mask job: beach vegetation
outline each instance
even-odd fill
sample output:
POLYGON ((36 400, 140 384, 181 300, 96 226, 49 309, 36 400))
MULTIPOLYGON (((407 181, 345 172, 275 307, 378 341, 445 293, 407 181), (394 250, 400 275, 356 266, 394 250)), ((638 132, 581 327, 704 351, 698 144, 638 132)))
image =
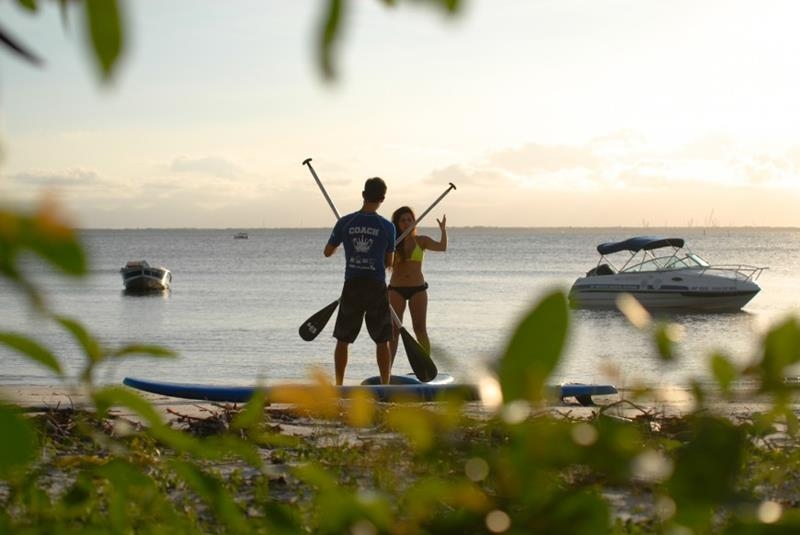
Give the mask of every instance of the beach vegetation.
MULTIPOLYGON (((647 388, 613 403, 574 413, 550 410, 543 391, 569 336, 570 314, 565 293, 557 289, 540 299, 516 325, 509 325, 510 340, 487 377, 504 394, 495 407, 481 409, 457 399, 431 404, 380 404, 368 398, 340 401, 331 386, 316 378, 319 390, 276 408, 261 394, 244 405, 216 405, 206 417, 161 412, 142 395, 121 386, 95 384, 94 369, 106 360, 145 356, 171 358, 171 350, 143 343, 110 348, 92 335, 78 319, 54 313, 21 262, 38 261, 70 278, 84 276, 89 266, 78 236, 51 200, 30 211, 12 207, 0 207, 0 277, 27 298, 32 310, 71 334, 83 353, 84 365, 76 377, 67 376, 57 348, 49 348, 32 336, 0 330, 0 344, 50 371, 67 388, 87 393, 87 403, 30 413, 8 401, 0 405, 0 533, 661 533, 786 533, 800 530, 800 459, 791 368, 800 361, 800 322, 790 317, 766 331, 753 362, 743 368, 719 353, 710 359, 714 385, 691 384, 695 408, 678 417, 647 405, 647 388), (742 384, 765 409, 737 419, 719 409, 718 400, 733 402, 742 397, 742 384), (286 432, 289 426, 302 427, 305 433, 286 432)), ((92 45, 102 77, 110 77, 124 48, 124 31, 116 1, 88 0, 84 4, 92 45)), ((346 1, 327 1, 320 39, 320 68, 327 77, 336 73, 332 58, 346 1)), ((648 319, 631 322, 652 333, 654 366, 679 360, 673 327, 648 319)), ((443 0, 427 2, 453 12, 460 2, 443 0)), ((11 47, 28 60, 37 57, 24 46, 11 47)), ((20 7, 36 11, 39 2, 19 0, 20 7)))

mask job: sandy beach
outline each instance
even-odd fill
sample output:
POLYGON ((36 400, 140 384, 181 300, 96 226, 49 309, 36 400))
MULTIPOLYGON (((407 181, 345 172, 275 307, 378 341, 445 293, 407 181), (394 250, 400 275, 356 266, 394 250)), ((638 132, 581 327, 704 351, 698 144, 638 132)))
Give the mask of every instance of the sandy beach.
MULTIPOLYGON (((562 401, 555 400, 534 409, 538 413, 550 413, 554 415, 578 419, 590 418, 601 410, 608 415, 631 418, 644 414, 666 418, 687 416, 695 410, 696 405, 689 391, 681 388, 655 389, 644 394, 632 390, 620 389, 618 395, 594 396, 595 406, 582 406, 569 397, 562 401)), ((16 385, 1 385, 0 390, 0 399, 7 403, 21 407, 27 412, 45 412, 49 410, 70 408, 81 409, 92 407, 86 390, 66 386, 16 385)), ((168 421, 177 414, 200 418, 207 416, 223 407, 234 407, 233 403, 208 402, 170 397, 131 389, 150 403, 168 421)), ((706 402, 705 411, 729 417, 734 421, 748 419, 755 414, 767 411, 771 405, 769 401, 741 393, 734 401, 716 399, 706 402)), ((495 410, 481 402, 469 402, 464 405, 465 415, 487 419, 495 410)), ((124 407, 116 407, 111 410, 114 415, 126 418, 137 419, 136 415, 124 407)), ((790 408, 800 416, 800 403, 796 399, 790 408)), ((273 408, 285 409, 287 404, 271 404, 273 408)))

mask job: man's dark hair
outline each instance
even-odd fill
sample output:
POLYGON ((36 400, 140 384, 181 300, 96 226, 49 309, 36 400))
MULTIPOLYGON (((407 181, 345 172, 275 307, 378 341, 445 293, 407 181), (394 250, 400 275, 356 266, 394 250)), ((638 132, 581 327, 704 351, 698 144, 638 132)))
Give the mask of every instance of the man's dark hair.
POLYGON ((386 183, 379 177, 374 177, 369 179, 365 182, 364 189, 362 193, 362 196, 365 201, 372 202, 381 202, 384 200, 387 189, 386 183))

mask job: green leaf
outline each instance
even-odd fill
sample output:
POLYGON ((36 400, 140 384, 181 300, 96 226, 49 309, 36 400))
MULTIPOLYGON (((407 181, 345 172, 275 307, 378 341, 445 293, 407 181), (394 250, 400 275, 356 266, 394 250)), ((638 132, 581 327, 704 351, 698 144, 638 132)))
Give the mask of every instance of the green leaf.
POLYGON ((96 485, 88 473, 84 472, 79 472, 75 481, 67 490, 61 498, 61 504, 69 510, 75 511, 88 509, 92 507, 93 498, 96 492, 96 485))
POLYGON ((249 531, 246 518, 233 498, 225 489, 218 479, 207 473, 191 463, 175 460, 170 463, 175 471, 216 513, 223 522, 229 532, 234 533, 244 533, 249 531))
POLYGON ((16 266, 19 253, 30 250, 66 274, 75 276, 86 274, 86 260, 81 246, 74 232, 60 216, 56 204, 46 198, 32 215, 0 210, 0 272, 19 284, 30 294, 36 294, 35 289, 20 274, 25 272, 16 266))
POLYGON ((48 349, 41 345, 36 341, 23 335, 6 332, 0 334, 0 342, 12 348, 25 355, 32 360, 37 362, 48 368, 59 376, 63 376, 63 372, 59 362, 56 358, 48 349))
POLYGON ((152 405, 138 395, 126 388, 115 386, 111 386, 94 391, 92 397, 98 412, 102 417, 113 406, 126 407, 142 418, 149 427, 149 433, 155 438, 163 443, 180 451, 192 452, 198 450, 198 444, 190 436, 169 428, 163 421, 161 416, 152 405))
POLYGON ((554 369, 560 357, 566 339, 568 324, 568 315, 567 300, 563 292, 557 291, 543 298, 537 306, 524 318, 515 331, 498 365, 498 373, 505 402, 520 399, 535 401, 543 396, 545 382, 554 369))
POLYGON ((296 468, 293 472, 299 478, 307 484, 316 488, 315 501, 313 508, 317 524, 311 530, 316 533, 346 533, 354 531, 352 527, 360 521, 366 520, 374 527, 374 531, 378 533, 387 533, 391 524, 391 508, 385 497, 373 493, 366 496, 352 493, 349 489, 341 486, 334 475, 320 467, 310 463, 296 468))
POLYGON ((683 525, 694 528, 696 533, 706 531, 712 510, 732 497, 741 467, 746 437, 743 431, 724 418, 708 417, 700 417, 695 422, 692 439, 677 452, 673 475, 666 484, 677 507, 675 520, 683 525))
POLYGON ((24 8, 32 12, 36 12, 37 8, 36 0, 18 0, 18 4, 24 8))
POLYGON ((786 420, 787 431, 789 435, 794 437, 797 436, 799 427, 798 420, 797 416, 792 409, 788 408, 784 412, 784 416, 786 420))
POLYGON ((86 364, 81 374, 81 380, 89 384, 92 379, 92 373, 96 364, 100 362, 104 359, 104 355, 100 345, 81 324, 76 321, 64 316, 54 316, 55 320, 71 333, 83 350, 86 360, 86 364))
POLYGON ((123 47, 122 25, 117 0, 86 0, 86 11, 92 46, 103 76, 106 80, 110 79, 114 66, 121 54, 123 47))
POLYGON ((706 389, 698 380, 694 379, 690 381, 689 390, 693 399, 695 403, 694 412, 698 412, 704 409, 707 397, 706 389))
POLYGON ((130 355, 139 354, 146 355, 152 357, 175 357, 177 353, 167 348, 155 345, 135 344, 130 344, 115 350, 110 353, 110 357, 118 358, 130 355))
POLYGON ((332 79, 336 76, 333 56, 333 50, 340 33, 339 29, 342 17, 343 4, 343 0, 329 0, 327 12, 323 20, 319 45, 319 58, 320 66, 326 79, 332 79))
POLYGON ((324 492, 332 491, 338 488, 337 481, 334 477, 321 467, 313 464, 298 465, 293 471, 296 476, 307 484, 316 487, 319 491, 324 492))
POLYGON ((731 393, 731 386, 738 376, 738 373, 736 369, 729 359, 720 354, 713 354, 711 361, 711 366, 712 372, 717 382, 723 393, 727 395, 731 393))
POLYGON ((59 8, 60 15, 63 28, 67 30, 69 21, 68 17, 69 13, 68 12, 68 5, 71 0, 58 0, 59 8))
POLYGON ((264 409, 266 402, 266 391, 260 388, 255 391, 253 396, 248 402, 240 413, 237 414, 231 424, 231 429, 250 429, 254 428, 264 420, 264 409))
POLYGON ((109 408, 115 405, 121 405, 133 410, 136 414, 144 419, 146 423, 153 427, 160 427, 164 426, 163 420, 158 412, 145 400, 130 390, 116 386, 111 386, 97 390, 92 393, 92 397, 99 413, 102 416, 107 412, 109 408))
POLYGON ((769 331, 766 336, 763 344, 764 352, 763 357, 757 368, 761 378, 762 390, 766 392, 779 392, 785 389, 784 378, 787 367, 800 361, 800 325, 796 318, 790 318, 769 331))
POLYGON ((22 246, 26 246, 66 274, 76 276, 85 274, 87 270, 87 261, 80 243, 74 231, 59 214, 57 207, 51 201, 45 200, 33 216, 23 219, 22 234, 20 238, 22 246))
POLYGON ((654 339, 659 357, 664 361, 672 361, 675 357, 673 348, 674 342, 670 332, 670 326, 665 324, 661 324, 656 327, 654 334, 654 339))
POLYGON ((5 478, 14 471, 23 468, 35 459, 38 455, 36 436, 29 422, 20 416, 17 411, 6 406, 0 405, 0 434, 3 438, 0 442, 0 478, 5 478))
POLYGON ((460 0, 437 0, 447 12, 453 14, 457 12, 461 3, 460 0))
POLYGON ((152 526, 176 525, 180 520, 177 512, 169 501, 168 494, 160 492, 149 470, 143 470, 142 466, 119 459, 112 460, 93 469, 92 475, 107 480, 110 488, 100 491, 108 496, 108 511, 107 515, 109 532, 116 533, 130 533, 151 531, 152 526))
POLYGON ((103 360, 103 354, 99 342, 93 338, 85 328, 77 321, 65 316, 55 316, 54 319, 70 332, 82 348, 86 356, 93 364, 103 360))
POLYGON ((598 493, 587 490, 571 490, 559 493, 553 497, 553 509, 550 515, 550 522, 545 531, 556 533, 572 533, 605 535, 609 532, 608 528, 611 524, 611 516, 607 502, 598 493))

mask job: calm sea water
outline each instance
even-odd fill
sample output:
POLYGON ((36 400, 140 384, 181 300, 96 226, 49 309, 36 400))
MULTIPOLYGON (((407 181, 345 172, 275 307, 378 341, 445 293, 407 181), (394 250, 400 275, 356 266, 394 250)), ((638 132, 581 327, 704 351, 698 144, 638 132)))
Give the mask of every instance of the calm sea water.
MULTIPOLYGON (((27 264, 55 311, 78 318, 108 346, 140 341, 166 346, 180 354, 172 360, 136 357, 100 367, 96 379, 99 384, 118 383, 126 375, 175 381, 243 384, 306 379, 314 366, 332 376, 333 318, 318 339, 307 343, 298 337, 298 326, 310 315, 338 297, 344 268, 341 253, 327 260, 321 254, 329 229, 248 229, 249 240, 232 239, 236 230, 89 230, 81 235, 92 266, 88 277, 79 281, 54 274, 36 260, 27 264), (144 259, 173 271, 173 291, 144 297, 124 294, 119 269, 129 259, 144 259)), ((800 309, 800 229, 510 229, 451 228, 448 252, 426 254, 424 270, 430 284, 429 331, 440 370, 468 382, 501 352, 516 322, 541 296, 555 288, 568 289, 574 280, 597 262, 596 244, 643 234, 662 234, 685 237, 690 248, 714 264, 742 263, 769 267, 758 280, 763 290, 738 314, 673 314, 665 318, 685 327, 677 363, 665 367, 658 362, 648 335, 633 328, 619 312, 573 311, 571 319, 569 343, 553 381, 610 382, 626 387, 642 381, 652 385, 685 384, 688 378, 708 378, 707 357, 711 351, 722 351, 742 363, 754 356, 758 338, 764 327, 800 309)), ((0 330, 33 334, 60 358, 70 376, 76 376, 83 363, 82 353, 68 334, 36 316, 12 287, 0 281, 0 330)), ((0 384, 50 385, 59 383, 48 371, 1 347, 0 384)), ((377 373, 373 346, 364 330, 352 349, 345 383, 354 383, 377 373)), ((394 374, 411 371, 403 354, 398 354, 394 374)), ((420 229, 437 237, 438 230, 420 229)))

